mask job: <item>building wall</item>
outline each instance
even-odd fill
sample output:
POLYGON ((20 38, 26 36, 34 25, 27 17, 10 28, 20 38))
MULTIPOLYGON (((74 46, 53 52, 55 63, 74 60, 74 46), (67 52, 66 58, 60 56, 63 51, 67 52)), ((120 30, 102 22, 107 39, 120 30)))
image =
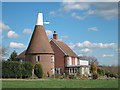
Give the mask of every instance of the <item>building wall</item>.
POLYGON ((27 61, 31 62, 35 65, 37 61, 37 57, 40 56, 40 61, 38 61, 42 64, 44 75, 47 76, 47 72, 49 72, 51 76, 52 75, 54 74, 54 60, 51 58, 55 56, 51 54, 36 54, 34 55, 26 55, 26 59, 25 57, 26 61, 27 61))
POLYGON ((52 47, 55 54, 55 68, 61 68, 61 69, 62 74, 65 70, 65 55, 64 54, 56 44, 51 40, 50 43, 52 47))

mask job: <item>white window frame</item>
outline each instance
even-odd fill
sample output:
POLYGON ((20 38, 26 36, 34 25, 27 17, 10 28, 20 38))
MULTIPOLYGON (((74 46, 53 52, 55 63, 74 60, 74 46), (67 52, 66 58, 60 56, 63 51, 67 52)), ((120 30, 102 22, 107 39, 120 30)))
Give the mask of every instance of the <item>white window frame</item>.
POLYGON ((38 54, 36 57, 36 62, 38 62, 42 59, 41 58, 38 54), (39 56, 39 61, 38 59, 39 56))
POLYGON ((51 56, 51 61, 54 62, 54 56, 51 56))

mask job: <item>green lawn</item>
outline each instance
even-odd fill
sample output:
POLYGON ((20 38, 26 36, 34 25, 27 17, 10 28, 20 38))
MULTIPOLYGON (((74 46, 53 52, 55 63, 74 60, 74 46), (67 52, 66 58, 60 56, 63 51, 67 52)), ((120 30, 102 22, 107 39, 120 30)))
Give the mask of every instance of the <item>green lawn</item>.
POLYGON ((113 80, 61 80, 57 79, 41 80, 29 80, 25 79, 27 80, 2 80, 2 88, 118 88, 118 81, 117 79, 113 80))

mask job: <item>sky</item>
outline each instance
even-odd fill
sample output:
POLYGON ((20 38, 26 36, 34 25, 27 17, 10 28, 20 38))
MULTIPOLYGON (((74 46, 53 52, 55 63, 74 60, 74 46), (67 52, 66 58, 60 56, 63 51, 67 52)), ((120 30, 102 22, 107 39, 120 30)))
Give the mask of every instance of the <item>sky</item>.
MULTIPOLYGON (((15 49, 18 54, 20 53, 27 48, 28 45, 35 26, 38 12, 42 12, 44 17, 44 27, 48 36, 49 40, 51 38, 54 31, 56 31, 60 40, 66 43, 77 55, 81 56, 85 55, 86 56, 94 56, 97 58, 100 65, 117 65, 118 63, 118 15, 118 10, 117 3, 103 2, 105 3, 85 2, 35 2, 37 3, 29 2, 15 2, 8 2, 3 2, 2 5, 2 19, 0 22, 0 32, 2 32, 2 34, 0 38, 2 39, 2 46, 8 49, 9 55, 15 49)), ((8 59, 9 56, 4 57, 8 59)))

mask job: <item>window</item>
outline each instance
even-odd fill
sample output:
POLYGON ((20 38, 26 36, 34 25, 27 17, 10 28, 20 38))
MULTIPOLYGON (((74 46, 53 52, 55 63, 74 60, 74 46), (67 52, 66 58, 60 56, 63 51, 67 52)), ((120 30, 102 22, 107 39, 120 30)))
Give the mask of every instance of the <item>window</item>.
POLYGON ((40 61, 40 56, 36 56, 36 61, 40 61))
POLYGON ((51 68, 51 71, 53 75, 54 73, 54 68, 51 68))
POLYGON ((67 65, 69 65, 70 64, 69 59, 69 57, 67 57, 67 65))
POLYGON ((61 72, 61 68, 57 68, 55 69, 57 74, 60 74, 61 72))
POLYGON ((51 59, 53 63, 54 61, 54 56, 51 56, 51 59))
POLYGON ((20 62, 23 62, 23 59, 20 59, 20 62))
POLYGON ((80 61, 79 63, 79 59, 77 59, 77 63, 78 61, 77 65, 79 65, 80 61))
POLYGON ((72 58, 72 65, 75 65, 75 58, 72 58))

